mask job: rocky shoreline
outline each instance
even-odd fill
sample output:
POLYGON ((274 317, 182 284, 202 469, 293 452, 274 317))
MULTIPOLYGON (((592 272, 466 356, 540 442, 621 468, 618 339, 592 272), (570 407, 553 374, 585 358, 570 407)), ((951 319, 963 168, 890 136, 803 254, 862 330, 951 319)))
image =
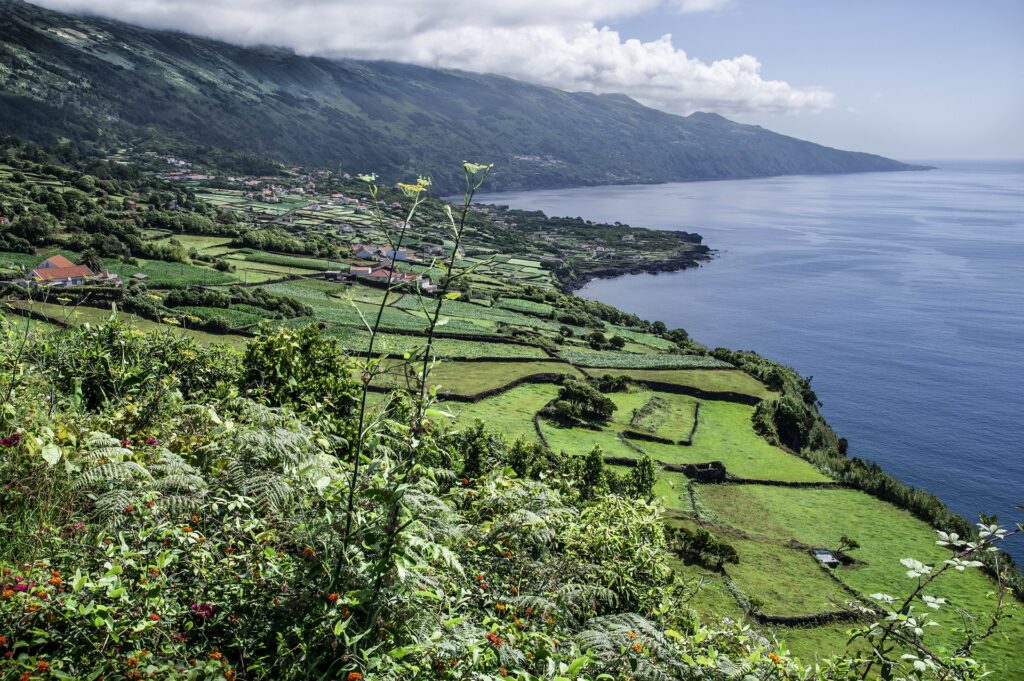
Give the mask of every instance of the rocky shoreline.
POLYGON ((675 272, 690 268, 699 267, 713 258, 716 251, 703 244, 698 244, 691 250, 666 259, 643 262, 632 262, 589 269, 584 272, 576 272, 570 275, 559 277, 559 289, 566 293, 572 294, 581 289, 589 283, 597 279, 609 279, 632 274, 654 274, 675 272))

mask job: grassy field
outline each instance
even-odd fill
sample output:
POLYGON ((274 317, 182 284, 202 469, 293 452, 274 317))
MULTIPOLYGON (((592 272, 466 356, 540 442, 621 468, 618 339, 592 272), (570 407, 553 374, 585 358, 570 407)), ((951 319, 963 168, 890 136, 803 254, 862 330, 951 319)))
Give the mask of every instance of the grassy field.
POLYGON ((661 393, 652 397, 630 420, 632 430, 679 442, 687 438, 694 424, 698 400, 687 396, 665 393, 661 393))
POLYGON ((231 237, 199 235, 179 234, 167 233, 168 237, 180 243, 187 250, 194 248, 199 252, 203 252, 208 249, 217 248, 223 248, 232 242, 231 237))
POLYGON ((148 276, 146 283, 150 288, 186 288, 193 285, 219 285, 237 282, 239 278, 232 274, 219 271, 209 267, 170 262, 140 259, 137 266, 107 259, 104 263, 108 270, 117 274, 126 280, 136 273, 142 273, 148 276))
POLYGON ((0 317, 17 333, 24 334, 26 330, 30 333, 50 333, 61 330, 62 327, 52 323, 35 319, 27 318, 17 314, 6 313, 0 310, 0 317))
MULTIPOLYGON (((579 377, 579 372, 574 367, 560 362, 550 361, 524 362, 445 362, 441 361, 434 366, 428 380, 431 385, 440 385, 440 394, 471 395, 503 387, 522 377, 538 374, 563 373, 579 377)), ((381 378, 385 385, 405 385, 398 376, 386 376, 381 378)))
POLYGON ((559 356, 563 359, 581 367, 594 368, 643 369, 678 369, 732 367, 712 357, 699 355, 634 354, 625 354, 617 352, 560 351, 559 356))
POLYGON ((702 401, 698 427, 691 447, 681 448, 684 459, 677 462, 682 463, 722 460, 731 474, 744 478, 804 482, 826 481, 830 479, 808 463, 770 444, 754 432, 750 422, 754 407, 725 402, 702 401))
POLYGON ((521 436, 531 441, 538 441, 532 422, 533 415, 557 395, 558 390, 556 386, 548 384, 529 384, 517 387, 502 394, 473 404, 447 403, 446 408, 456 416, 455 424, 459 426, 468 426, 478 419, 494 430, 504 433, 507 438, 515 439, 521 436))
POLYGON ((740 563, 727 566, 727 571, 737 588, 758 604, 760 611, 767 615, 791 617, 846 610, 851 597, 817 564, 817 560, 807 551, 768 541, 749 540, 718 534, 719 538, 736 548, 740 563))
MULTIPOLYGON (((549 356, 539 348, 531 346, 481 341, 469 341, 445 338, 435 338, 433 345, 435 355, 440 359, 450 358, 471 359, 493 358, 506 359, 531 359, 544 360, 549 356)), ((375 354, 400 355, 423 348, 426 342, 426 337, 417 335, 403 335, 381 332, 378 336, 375 345, 375 354)), ((354 352, 363 352, 368 348, 369 332, 365 329, 346 326, 327 327, 326 333, 339 339, 343 347, 354 352)))
MULTIPOLYGON (((30 303, 20 302, 15 304, 22 307, 30 307, 33 311, 45 315, 51 319, 69 324, 78 325, 87 323, 96 324, 107 321, 111 316, 111 310, 85 306, 67 307, 52 303, 30 303)), ((201 343, 208 344, 224 343, 233 347, 243 347, 248 339, 244 337, 230 334, 214 334, 192 329, 186 329, 156 322, 122 312, 118 314, 117 318, 142 331, 164 331, 191 336, 201 343)))
POLYGON ((596 369, 589 372, 594 375, 609 374, 615 376, 623 376, 637 380, 656 382, 695 388, 711 392, 735 392, 765 399, 777 396, 756 379, 740 370, 714 369, 657 370, 647 369, 596 369))
MULTIPOLYGON (((900 559, 914 558, 928 564, 940 563, 951 555, 935 543, 935 532, 923 522, 904 511, 859 491, 840 489, 797 489, 752 485, 702 485, 701 497, 719 519, 732 527, 782 545, 794 542, 807 546, 835 548, 841 535, 847 535, 860 542, 860 548, 848 553, 859 562, 835 570, 836 577, 862 594, 885 593, 897 596, 909 592, 915 583, 906 577, 900 559)), ((983 616, 993 608, 992 582, 977 569, 944 575, 928 591, 948 598, 953 606, 975 616, 983 616)), ((1004 620, 1001 630, 1004 635, 984 642, 981 649, 985 658, 1007 672, 1019 653, 1016 642, 1024 640, 1024 609, 1014 602, 1010 607, 1016 618, 1004 620)), ((952 607, 938 612, 938 620, 949 627, 960 620, 952 607)), ((791 580, 787 587, 794 590, 797 580, 791 580)), ((997 674, 994 678, 1019 678, 997 674)), ((799 632, 793 632, 793 639, 799 639, 799 632)))

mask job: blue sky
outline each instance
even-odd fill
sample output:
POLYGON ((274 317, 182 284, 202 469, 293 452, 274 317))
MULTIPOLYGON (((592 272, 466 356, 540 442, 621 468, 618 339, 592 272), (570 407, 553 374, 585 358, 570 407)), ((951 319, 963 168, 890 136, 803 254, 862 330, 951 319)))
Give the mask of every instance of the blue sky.
POLYGON ((572 91, 624 93, 649 106, 684 116, 701 109, 836 147, 874 152, 902 159, 1024 158, 1024 0, 928 0, 579 0, 373 0, 85 0, 31 0, 54 9, 94 13, 155 28, 171 28, 241 44, 272 44, 291 48, 300 54, 389 60, 499 74, 572 91))
POLYGON ((1020 0, 986 0, 982 2, 920 1, 822 1, 794 0, 779 2, 735 0, 717 11, 681 14, 664 5, 641 15, 611 22, 622 34, 648 40, 670 31, 675 43, 705 62, 749 52, 762 62, 764 77, 782 79, 796 87, 821 86, 836 95, 833 108, 810 114, 733 113, 732 117, 826 144, 911 159, 974 158, 1024 158, 1024 3, 1020 0))

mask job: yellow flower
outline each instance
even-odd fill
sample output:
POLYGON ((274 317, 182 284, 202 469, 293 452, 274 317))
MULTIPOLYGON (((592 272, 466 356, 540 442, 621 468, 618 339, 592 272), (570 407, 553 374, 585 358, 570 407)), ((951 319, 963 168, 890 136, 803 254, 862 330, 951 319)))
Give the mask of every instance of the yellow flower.
POLYGON ((410 198, 421 192, 426 191, 426 187, 419 184, 397 183, 397 187, 402 190, 405 195, 410 198))
POLYGON ((493 166, 493 164, 480 164, 464 161, 463 164, 464 170, 471 175, 475 175, 481 172, 489 171, 493 166))
POLYGON ((634 652, 639 653, 643 652, 643 646, 641 643, 637 642, 631 645, 634 652))

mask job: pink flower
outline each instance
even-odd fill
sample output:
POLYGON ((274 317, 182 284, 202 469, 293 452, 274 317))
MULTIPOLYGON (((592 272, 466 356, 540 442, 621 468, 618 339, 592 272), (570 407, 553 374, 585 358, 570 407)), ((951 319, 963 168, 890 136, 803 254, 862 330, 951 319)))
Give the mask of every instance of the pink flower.
POLYGON ((16 432, 0 440, 0 445, 9 448, 16 446, 20 443, 22 437, 21 433, 16 432))
POLYGON ((121 446, 126 448, 132 446, 132 440, 128 439, 125 439, 121 441, 121 446))
POLYGON ((147 438, 145 442, 145 444, 149 446, 153 446, 159 444, 159 440, 157 438, 150 436, 152 437, 147 438))

